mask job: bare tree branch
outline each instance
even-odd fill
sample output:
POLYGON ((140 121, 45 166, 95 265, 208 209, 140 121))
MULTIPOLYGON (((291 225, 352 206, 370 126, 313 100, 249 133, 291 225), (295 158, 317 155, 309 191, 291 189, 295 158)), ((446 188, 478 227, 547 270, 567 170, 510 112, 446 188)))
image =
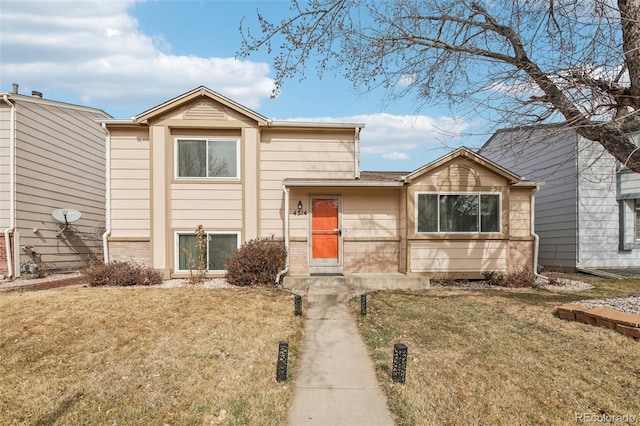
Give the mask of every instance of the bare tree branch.
POLYGON ((635 171, 640 172, 640 152, 633 143, 630 133, 640 129, 640 32, 640 0, 583 0, 513 0, 507 3, 484 0, 310 0, 303 2, 292 1, 291 16, 275 24, 258 15, 261 33, 254 36, 243 26, 244 43, 240 55, 248 55, 260 48, 275 52, 274 63, 278 88, 288 79, 305 77, 306 67, 315 66, 319 73, 340 71, 358 89, 364 92, 375 87, 385 87, 389 99, 413 95, 419 105, 445 101, 453 106, 464 106, 477 114, 490 107, 499 117, 497 123, 500 127, 535 124, 558 119, 560 114, 583 137, 601 143, 612 155, 635 171))

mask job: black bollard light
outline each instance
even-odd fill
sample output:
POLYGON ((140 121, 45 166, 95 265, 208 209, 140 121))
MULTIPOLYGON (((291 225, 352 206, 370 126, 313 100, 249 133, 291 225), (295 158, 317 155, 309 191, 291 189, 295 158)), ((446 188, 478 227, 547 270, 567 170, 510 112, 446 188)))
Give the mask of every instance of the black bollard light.
POLYGON ((278 351, 277 370, 277 374, 276 376, 277 382, 282 382, 286 381, 287 377, 288 350, 288 342, 284 341, 280 341, 278 351))
POLYGON ((363 316, 367 314, 367 299, 366 294, 362 294, 360 297, 361 313, 363 316))
POLYGON ((295 295, 295 307, 294 311, 296 316, 298 316, 302 315, 302 297, 299 295, 295 295))
POLYGON ((392 379, 394 383, 399 383, 404 384, 406 376, 406 366, 408 354, 408 349, 406 345, 402 343, 396 343, 394 346, 393 362, 392 373, 392 379))

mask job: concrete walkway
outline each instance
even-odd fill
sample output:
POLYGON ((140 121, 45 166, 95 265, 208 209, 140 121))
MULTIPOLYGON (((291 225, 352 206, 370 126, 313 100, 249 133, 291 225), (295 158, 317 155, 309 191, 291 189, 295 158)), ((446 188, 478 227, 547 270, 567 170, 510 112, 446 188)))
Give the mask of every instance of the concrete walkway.
POLYGON ((304 425, 394 425, 386 400, 376 381, 373 364, 346 303, 347 288, 338 287, 333 289, 323 288, 316 291, 309 289, 309 300, 301 358, 297 371, 292 409, 289 415, 289 424, 293 426, 304 425))

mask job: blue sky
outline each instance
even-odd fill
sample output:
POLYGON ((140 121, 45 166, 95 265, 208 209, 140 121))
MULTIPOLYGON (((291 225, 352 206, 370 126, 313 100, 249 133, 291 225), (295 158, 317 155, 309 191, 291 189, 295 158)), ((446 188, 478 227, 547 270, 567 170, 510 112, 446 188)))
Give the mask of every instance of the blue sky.
POLYGON ((245 1, 241 0, 106 0, 66 1, 3 0, 0 4, 0 92, 11 92, 13 83, 19 83, 21 94, 30 94, 33 89, 43 92, 45 98, 99 108, 117 118, 128 118, 201 85, 206 86, 265 116, 278 120, 361 122, 366 125, 361 135, 362 150, 361 163, 363 170, 389 170, 412 171, 459 146, 479 147, 490 135, 487 131, 490 125, 475 117, 453 117, 447 108, 423 109, 417 112, 414 98, 385 104, 383 91, 359 95, 344 78, 329 73, 318 79, 316 69, 307 69, 305 81, 289 80, 275 99, 270 99, 274 74, 269 57, 265 51, 240 60, 234 57, 241 44, 240 20, 257 31, 256 9, 274 19, 287 16, 290 2, 282 0, 245 1))

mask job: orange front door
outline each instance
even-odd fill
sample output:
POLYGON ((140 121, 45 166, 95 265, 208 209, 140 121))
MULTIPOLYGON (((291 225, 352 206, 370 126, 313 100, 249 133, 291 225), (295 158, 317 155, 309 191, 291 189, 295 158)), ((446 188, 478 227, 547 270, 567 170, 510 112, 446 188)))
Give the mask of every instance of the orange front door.
POLYGON ((339 202, 337 198, 314 198, 311 200, 312 206, 312 260, 333 260, 337 261, 339 257, 339 239, 340 235, 339 224, 339 202))

